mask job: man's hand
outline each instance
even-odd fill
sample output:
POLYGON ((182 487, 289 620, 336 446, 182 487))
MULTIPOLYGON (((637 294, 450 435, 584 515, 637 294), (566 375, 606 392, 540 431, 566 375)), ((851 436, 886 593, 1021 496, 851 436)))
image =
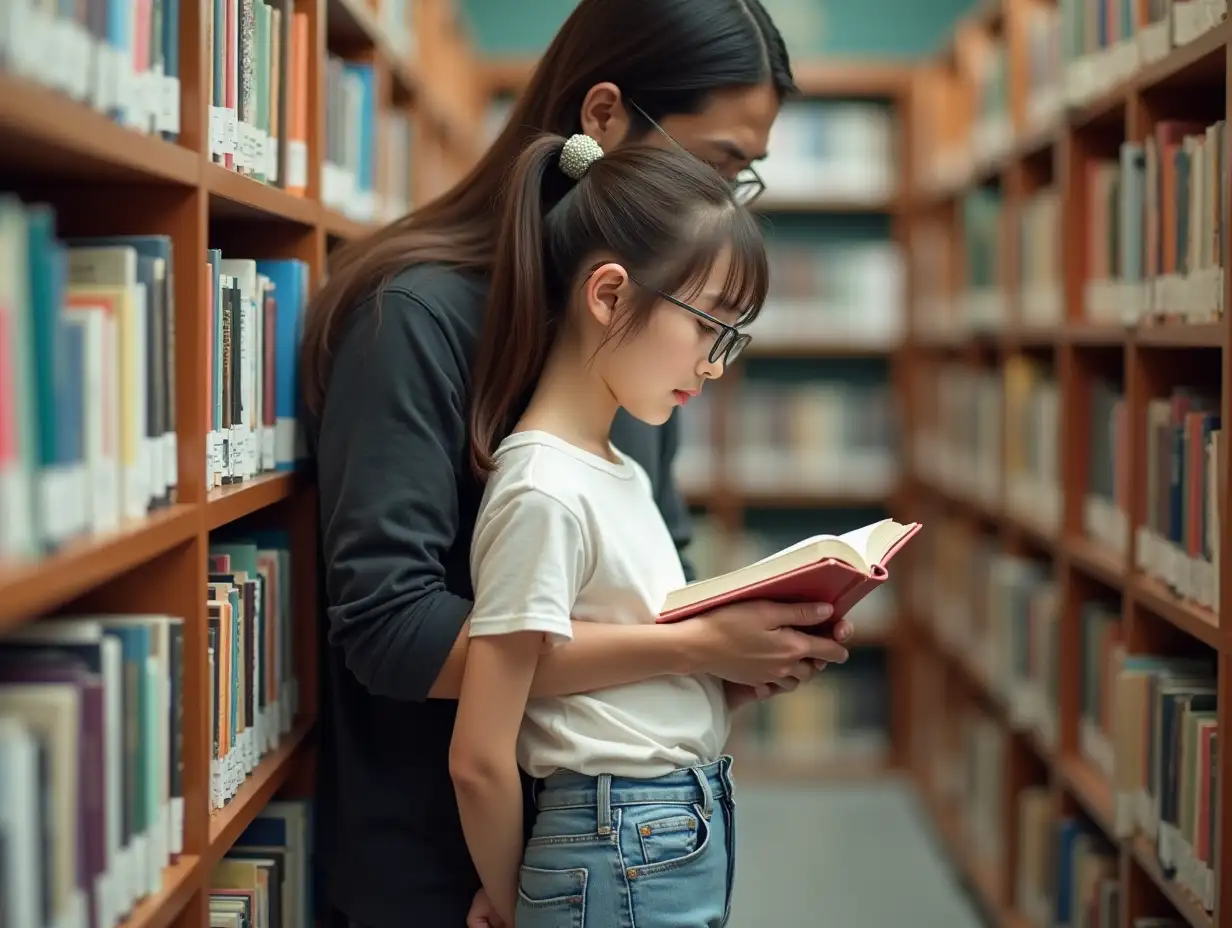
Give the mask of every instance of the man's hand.
POLYGON ((699 647, 705 671, 726 681, 753 686, 764 684, 782 685, 788 680, 805 680, 826 663, 845 663, 849 653, 839 642, 847 640, 854 629, 844 620, 832 622, 833 608, 826 604, 779 604, 767 602, 749 602, 730 605, 680 623, 682 632, 695 636, 694 647, 699 647))
POLYGON ((481 888, 476 894, 467 915, 466 928, 511 928, 500 917, 485 891, 481 888))

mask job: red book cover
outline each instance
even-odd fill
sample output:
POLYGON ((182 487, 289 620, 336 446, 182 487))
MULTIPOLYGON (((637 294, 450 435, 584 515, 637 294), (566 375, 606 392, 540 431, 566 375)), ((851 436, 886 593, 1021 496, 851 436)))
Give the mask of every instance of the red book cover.
POLYGON ((657 620, 661 623, 680 621, 731 603, 754 600, 828 603, 833 605, 836 618, 842 618, 859 602, 888 578, 888 562, 923 527, 918 523, 900 524, 888 519, 840 536, 818 536, 807 539, 758 562, 720 576, 691 584, 670 594, 657 620))

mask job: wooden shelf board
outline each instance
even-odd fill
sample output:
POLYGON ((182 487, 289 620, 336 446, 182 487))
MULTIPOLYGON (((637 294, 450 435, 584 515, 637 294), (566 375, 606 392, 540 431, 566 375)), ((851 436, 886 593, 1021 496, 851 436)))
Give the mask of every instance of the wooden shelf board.
POLYGON ((1177 324, 1138 327, 1132 331, 1132 338, 1135 343, 1146 346, 1169 348, 1220 348, 1224 341, 1224 326, 1220 323, 1187 325, 1177 324))
POLYGON ((1147 838, 1138 835, 1128 841, 1132 855, 1140 866, 1178 911, 1182 918, 1195 928, 1214 928, 1215 923, 1211 913, 1206 912, 1201 904, 1186 890, 1174 882, 1165 878, 1157 862, 1155 852, 1147 838))
POLYGON ((75 540, 50 556, 29 562, 0 565, 0 632, 54 609, 110 579, 133 569, 194 537, 198 526, 198 514, 194 506, 175 505, 142 519, 131 521, 115 531, 75 540))
POLYGON ((1115 809, 1113 796, 1109 783, 1081 756, 1068 755, 1060 758, 1057 764, 1058 775, 1063 785, 1080 803, 1095 822, 1104 832, 1110 841, 1116 842, 1115 809))
POLYGON ((208 493, 206 505, 206 529, 213 530, 289 498, 297 486, 296 475, 292 471, 263 474, 245 482, 216 488, 208 493))
POLYGON ((1195 603, 1188 602, 1173 594, 1164 583, 1139 571, 1134 573, 1132 580, 1132 588, 1135 599, 1142 606, 1213 649, 1218 649, 1220 637, 1219 618, 1215 613, 1195 603))
POLYGON ((1069 322, 1063 328, 1063 339, 1070 344, 1110 347, 1118 347, 1124 345, 1128 337, 1127 329, 1123 326, 1106 323, 1095 323, 1079 319, 1069 322))
POLYGON ((1123 589, 1126 583, 1127 565, 1124 560, 1093 541, 1083 536, 1067 536, 1064 542, 1065 552, 1072 564, 1084 572, 1113 587, 1123 589))
POLYGON ((156 893, 148 896, 137 904, 127 918, 119 922, 119 928, 167 928, 178 916, 197 887, 201 859, 194 855, 182 855, 178 861, 163 870, 161 889, 156 893))
POLYGON ((757 213, 855 215, 870 213, 885 213, 894 212, 899 209, 899 200, 894 197, 855 198, 845 199, 837 197, 775 197, 767 190, 767 194, 758 199, 752 207, 757 213))
POLYGON ((268 803, 291 775, 313 729, 312 722, 301 722, 288 735, 277 748, 266 756, 239 789, 236 795, 224 808, 212 813, 209 824, 209 843, 205 861, 211 867, 228 852, 240 835, 268 803))
POLYGON ((103 179, 149 182, 189 186, 197 183, 199 175, 199 154, 175 144, 126 128, 88 106, 43 87, 0 72, 0 167, 13 172, 28 171, 42 178, 73 179, 94 182, 103 179))
POLYGON ((826 60, 799 63, 792 69, 795 81, 803 96, 824 97, 893 97, 906 92, 914 71, 913 66, 907 63, 860 60, 826 60))
POLYGON ((380 226, 354 220, 343 214, 333 209, 323 208, 321 212, 321 222, 327 234, 335 238, 347 240, 355 240, 366 237, 380 226))
POLYGON ((900 343, 872 339, 865 341, 838 336, 832 340, 826 341, 815 339, 792 342, 775 339, 754 339, 742 354, 741 358, 806 359, 857 358, 887 358, 903 347, 900 343))
POLYGON ((730 492, 741 500, 745 508, 785 509, 857 507, 863 508, 884 506, 896 491, 896 486, 888 486, 881 490, 847 490, 840 487, 812 490, 748 490, 732 485, 730 492))
POLYGON ((1174 49, 1162 60, 1141 70, 1134 78, 1134 84, 1142 90, 1171 89, 1202 87, 1217 88, 1222 95, 1224 85, 1225 51, 1232 21, 1225 20, 1220 24, 1184 46, 1174 49))
POLYGON ((211 195, 210 215, 261 221, 286 221, 308 226, 317 224, 321 211, 315 200, 291 194, 282 189, 265 184, 214 163, 207 163, 205 167, 205 185, 211 195))

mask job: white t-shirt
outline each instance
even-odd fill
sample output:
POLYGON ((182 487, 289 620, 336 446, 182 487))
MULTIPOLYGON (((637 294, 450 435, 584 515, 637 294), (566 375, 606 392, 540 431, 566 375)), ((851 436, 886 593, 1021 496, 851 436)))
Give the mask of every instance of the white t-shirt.
MULTIPOLYGON (((507 437, 496 452, 497 470, 488 480, 477 519, 471 558, 476 601, 470 619, 470 637, 540 630, 556 645, 572 639, 572 622, 653 623, 669 591, 685 583, 677 550, 653 498, 649 479, 638 463, 617 452, 618 464, 542 431, 525 431, 507 437)), ((678 768, 711 762, 719 758, 730 728, 721 682, 710 676, 668 676, 566 697, 532 698, 527 706, 517 748, 519 766, 532 776, 543 777, 560 768, 594 776, 602 773, 639 778, 657 777, 678 768)))

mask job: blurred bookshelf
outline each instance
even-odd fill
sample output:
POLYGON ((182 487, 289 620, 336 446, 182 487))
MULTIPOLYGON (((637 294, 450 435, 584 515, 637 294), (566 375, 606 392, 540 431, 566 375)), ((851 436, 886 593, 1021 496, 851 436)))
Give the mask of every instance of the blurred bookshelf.
POLYGON ((448 0, 220 0, 56 5, 19 0, 8 4, 0 48, 0 923, 17 926, 128 928, 250 923, 257 893, 266 926, 313 924, 309 805, 316 743, 316 500, 295 423, 298 343, 305 300, 325 276, 329 252, 434 195, 470 167, 482 138, 480 76, 448 0))
POLYGON ((909 251, 909 472, 903 480, 912 518, 922 521, 929 540, 910 553, 906 631, 911 656, 908 766, 957 865, 997 925, 1215 926, 1232 923, 1228 860, 1229 755, 1219 732, 1227 722, 1231 639, 1223 623, 1227 496, 1220 421, 1232 379, 1227 348, 1227 88, 1230 48, 1226 3, 1190 0, 1125 4, 1111 0, 998 0, 979 4, 913 79, 909 251))

